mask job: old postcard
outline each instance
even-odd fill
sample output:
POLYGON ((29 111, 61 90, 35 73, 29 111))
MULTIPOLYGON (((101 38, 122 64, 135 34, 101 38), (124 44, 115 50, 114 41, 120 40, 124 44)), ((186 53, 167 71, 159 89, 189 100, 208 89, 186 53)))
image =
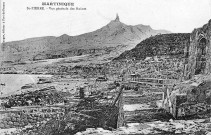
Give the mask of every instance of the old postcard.
POLYGON ((0 43, 0 135, 110 135, 129 135, 133 134, 166 135, 174 134, 211 135, 211 5, 211 0, 1 0, 0 19, 0 43))

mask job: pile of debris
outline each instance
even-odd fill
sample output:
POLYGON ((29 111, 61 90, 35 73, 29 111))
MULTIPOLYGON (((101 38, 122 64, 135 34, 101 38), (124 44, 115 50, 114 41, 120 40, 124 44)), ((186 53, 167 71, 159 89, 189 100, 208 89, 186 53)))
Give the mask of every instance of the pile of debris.
POLYGON ((119 135, 126 134, 124 135, 133 134, 148 134, 153 135, 151 134, 160 135, 166 134, 167 135, 172 134, 170 135, 177 134, 184 135, 188 134, 197 135, 210 135, 211 133, 211 123, 210 119, 205 119, 187 120, 188 121, 182 120, 172 120, 172 119, 168 121, 170 122, 164 122, 158 121, 146 123, 131 123, 124 127, 121 127, 116 130, 112 131, 101 129, 103 128, 98 128, 96 129, 92 128, 86 129, 86 131, 76 133, 76 135, 88 135, 86 134, 93 135, 119 135))
POLYGON ((30 92, 20 94, 16 95, 12 95, 6 98, 5 102, 3 103, 2 104, 3 107, 8 108, 19 106, 23 106, 40 105, 50 105, 55 104, 62 103, 66 102, 65 98, 64 98, 62 93, 56 90, 54 86, 50 86, 52 87, 45 88, 38 90, 30 92))
POLYGON ((168 88, 165 93, 166 97, 163 103, 163 107, 166 111, 170 113, 176 118, 189 116, 201 114, 211 110, 211 75, 198 75, 193 78, 193 79, 181 82, 177 84, 171 88, 168 88))
POLYGON ((117 122, 118 113, 118 109, 115 105, 113 106, 99 102, 99 100, 103 97, 87 97, 83 99, 81 99, 79 103, 68 108, 69 107, 66 108, 65 115, 61 117, 58 119, 53 119, 55 118, 50 119, 45 123, 38 126, 36 126, 29 130, 21 131, 27 134, 30 132, 30 133, 37 134, 54 135, 63 134, 74 134, 80 131, 84 131, 88 128, 94 128, 101 127, 105 129, 111 130, 115 128, 116 128, 117 122))

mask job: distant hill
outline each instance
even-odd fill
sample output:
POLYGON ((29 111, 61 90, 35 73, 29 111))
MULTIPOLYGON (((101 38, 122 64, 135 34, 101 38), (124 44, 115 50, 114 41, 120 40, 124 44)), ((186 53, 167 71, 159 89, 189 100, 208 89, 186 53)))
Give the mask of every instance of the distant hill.
POLYGON ((182 56, 184 52, 184 48, 186 44, 191 44, 189 43, 190 37, 190 33, 176 33, 172 34, 165 34, 153 36, 146 39, 136 45, 136 47, 130 50, 124 52, 118 57, 113 60, 133 59, 139 60, 140 59, 144 59, 149 56, 153 56, 166 55, 174 56, 178 55, 182 56))
POLYGON ((112 54, 106 56, 113 57, 113 58, 117 56, 126 50, 133 48, 136 44, 145 39, 153 35, 169 33, 171 32, 164 30, 153 30, 150 26, 142 25, 137 25, 133 26, 124 24, 125 23, 120 22, 119 16, 117 15, 116 19, 112 21, 105 26, 95 31, 76 36, 70 36, 65 34, 58 37, 51 36, 45 37, 31 38, 23 40, 18 41, 8 42, 2 45, 3 54, 1 56, 3 61, 9 61, 14 62, 38 60, 47 59, 68 57, 73 56, 77 56, 87 54, 95 54, 97 53, 102 55, 105 54, 112 54))

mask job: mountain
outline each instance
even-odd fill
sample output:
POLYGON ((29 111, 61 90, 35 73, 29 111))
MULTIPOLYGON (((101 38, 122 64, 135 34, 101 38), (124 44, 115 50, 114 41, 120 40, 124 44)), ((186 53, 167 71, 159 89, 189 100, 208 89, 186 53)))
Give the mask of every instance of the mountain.
POLYGON ((31 38, 23 40, 4 43, 2 46, 3 54, 4 57, 1 59, 4 61, 16 62, 32 60, 40 60, 45 59, 60 58, 74 56, 78 56, 86 54, 101 54, 99 55, 107 54, 107 56, 113 58, 117 56, 126 50, 133 48, 136 44, 145 39, 151 36, 159 34, 169 33, 169 31, 163 30, 153 30, 150 26, 142 25, 134 25, 136 26, 127 25, 121 22, 118 15, 117 15, 115 20, 113 20, 103 27, 95 31, 76 36, 70 36, 66 34, 62 35, 58 37, 51 36, 45 37, 31 38))
POLYGON ((190 44, 190 40, 189 42, 190 37, 190 33, 173 33, 171 34, 167 34, 157 35, 146 39, 136 45, 136 47, 130 50, 124 52, 118 57, 113 60, 135 59, 137 60, 141 59, 145 59, 147 57, 163 55, 176 56, 183 56, 184 52, 184 48, 186 44, 190 44))

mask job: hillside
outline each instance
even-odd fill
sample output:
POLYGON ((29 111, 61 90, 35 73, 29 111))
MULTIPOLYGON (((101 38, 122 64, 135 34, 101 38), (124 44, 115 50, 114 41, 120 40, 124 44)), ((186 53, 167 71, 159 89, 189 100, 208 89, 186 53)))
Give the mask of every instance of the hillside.
POLYGON ((189 40, 190 34, 188 33, 177 33, 173 34, 165 34, 153 36, 144 40, 138 44, 137 43, 136 47, 123 53, 118 57, 113 60, 133 59, 135 59, 139 60, 140 59, 144 59, 149 56, 164 55, 168 55, 172 56, 179 55, 183 55, 185 44, 189 44, 189 40))
POLYGON ((2 47, 4 58, 2 58, 3 61, 7 61, 16 62, 37 60, 48 59, 69 57, 74 56, 78 56, 86 54, 112 54, 108 57, 115 57, 123 52, 132 48, 138 43, 143 40, 153 35, 156 35, 162 33, 169 33, 168 31, 162 30, 153 30, 150 26, 142 25, 134 25, 136 26, 127 25, 121 22, 118 15, 117 15, 116 19, 111 21, 105 26, 95 31, 76 36, 71 36, 64 34, 58 37, 51 36, 45 37, 32 38, 18 41, 8 42, 2 45, 2 47))

